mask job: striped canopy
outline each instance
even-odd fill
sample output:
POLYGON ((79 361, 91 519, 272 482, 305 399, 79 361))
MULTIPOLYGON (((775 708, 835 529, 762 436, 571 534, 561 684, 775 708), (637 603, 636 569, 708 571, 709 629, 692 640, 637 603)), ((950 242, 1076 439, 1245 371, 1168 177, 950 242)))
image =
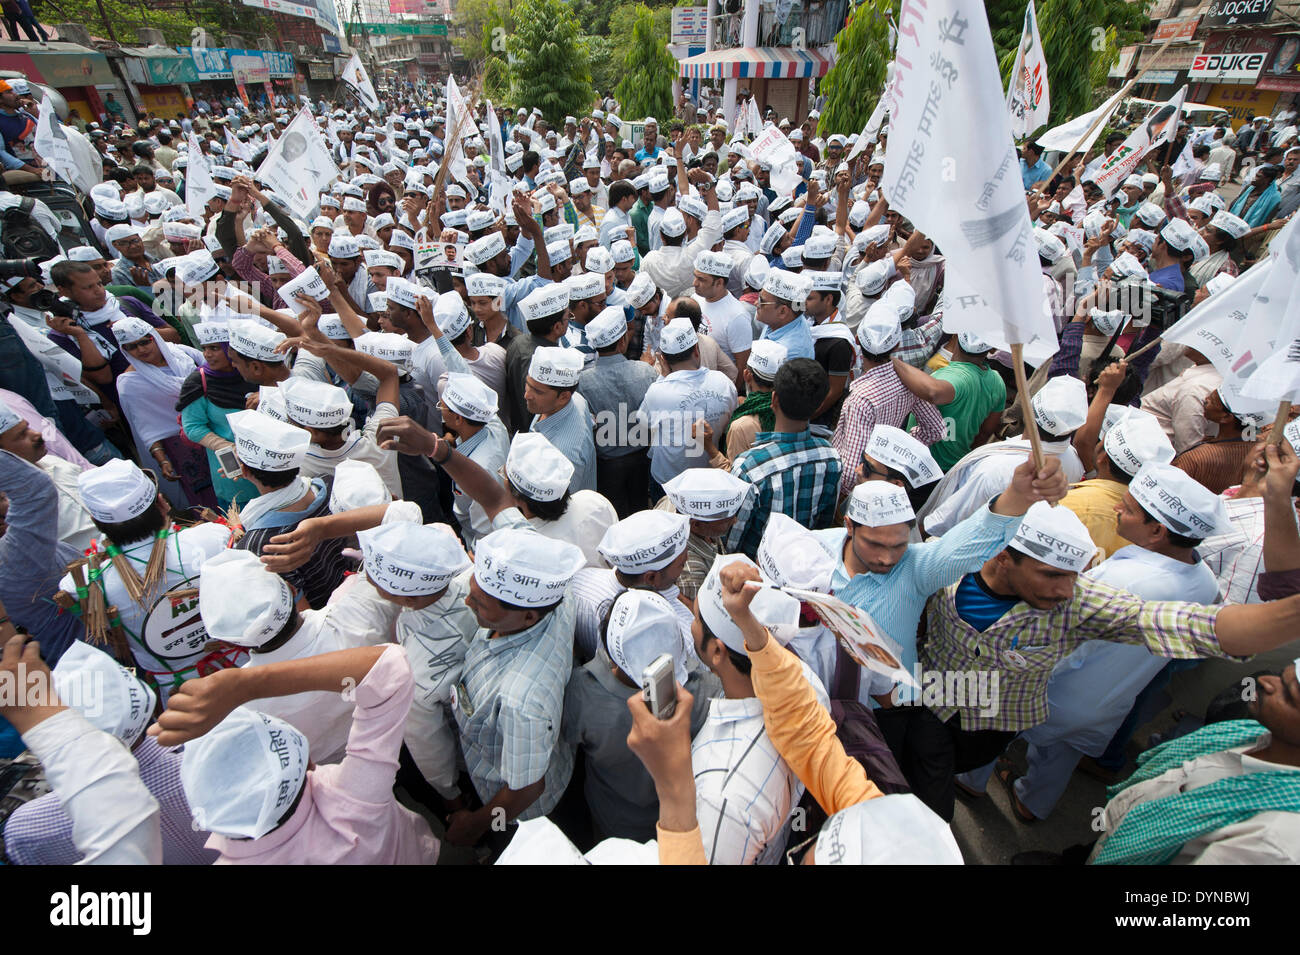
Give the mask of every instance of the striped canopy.
POLYGON ((807 78, 824 76, 832 64, 829 58, 813 51, 781 47, 758 48, 738 47, 711 51, 687 58, 679 62, 680 76, 693 79, 756 78, 807 78))

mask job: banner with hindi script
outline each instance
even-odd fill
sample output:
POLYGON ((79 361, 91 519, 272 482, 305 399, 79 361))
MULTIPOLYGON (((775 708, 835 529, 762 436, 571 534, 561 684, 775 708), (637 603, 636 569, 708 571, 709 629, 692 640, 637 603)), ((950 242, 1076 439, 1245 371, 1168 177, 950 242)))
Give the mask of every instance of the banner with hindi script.
POLYGON ((1254 373, 1249 376, 1242 390, 1243 397, 1275 402, 1285 400, 1300 404, 1300 225, 1294 216, 1270 242, 1268 259, 1271 269, 1256 295, 1248 316, 1248 323, 1273 330, 1273 348, 1254 373))
POLYGON ((994 347, 1038 342, 1043 349, 1056 350, 1055 326, 1044 306, 1043 278, 1033 236, 996 57, 983 4, 972 0, 935 0, 925 5, 905 3, 900 14, 895 81, 897 105, 892 113, 882 189, 890 205, 936 243, 946 256, 947 284, 945 327, 976 333, 994 347))
POLYGON ((365 108, 372 111, 378 111, 380 104, 371 81, 362 64, 358 54, 354 52, 339 77, 357 97, 365 108))
POLYGON ((1203 354, 1223 377, 1221 391, 1236 411, 1273 411, 1277 402, 1267 399, 1247 399, 1242 394, 1245 384, 1271 352, 1277 327, 1264 312, 1257 310, 1252 314, 1252 308, 1273 267, 1272 259, 1265 259, 1250 268, 1225 289, 1203 300, 1161 334, 1162 341, 1186 346, 1203 354))
POLYGON ((339 171, 319 129, 310 113, 302 109, 278 139, 274 141, 266 158, 257 170, 257 176, 283 198, 295 215, 309 222, 317 207, 320 193, 339 176, 339 171))
POLYGON ((1022 35, 1010 79, 1007 95, 1007 106, 1011 121, 1012 136, 1021 140, 1048 122, 1050 102, 1047 66, 1036 19, 1034 1, 1029 0, 1025 13, 1022 35))
POLYGON ((1169 101, 1153 108, 1146 118, 1131 132, 1126 140, 1090 175, 1108 198, 1114 193, 1148 153, 1169 143, 1176 134, 1182 106, 1186 96, 1185 84, 1169 101))

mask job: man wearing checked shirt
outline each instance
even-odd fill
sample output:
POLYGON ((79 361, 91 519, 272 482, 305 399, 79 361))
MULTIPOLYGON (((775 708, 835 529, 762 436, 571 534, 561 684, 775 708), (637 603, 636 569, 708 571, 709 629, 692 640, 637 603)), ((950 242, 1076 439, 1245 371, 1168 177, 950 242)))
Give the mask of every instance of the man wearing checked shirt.
POLYGON ((921 639, 921 665, 929 672, 996 675, 998 692, 992 701, 950 698, 924 708, 908 736, 902 765, 924 766, 924 775, 907 775, 915 794, 947 821, 953 817, 954 774, 974 769, 994 759, 1019 731, 1043 723, 1049 716, 1047 686, 1055 666, 1085 641, 1101 639, 1146 646, 1153 654, 1173 658, 1222 657, 1244 659, 1292 640, 1300 624, 1300 595, 1257 605, 1212 606, 1172 601, 1148 601, 1081 576, 1096 550, 1082 523, 1068 510, 1039 503, 1029 509, 1009 547, 986 562, 982 568, 936 594, 927 605, 927 629, 921 639))
POLYGON ((380 434, 386 448, 428 456, 485 509, 494 530, 478 542, 466 602, 479 624, 467 647, 460 681, 455 686, 451 701, 465 762, 482 807, 455 811, 448 818, 446 842, 474 846, 486 837, 498 851, 512 835, 513 823, 552 813, 568 784, 573 770, 573 752, 558 743, 564 695, 573 660, 574 604, 565 592, 574 573, 587 563, 582 551, 569 543, 544 537, 531 528, 496 478, 406 417, 387 424, 380 434))
MULTIPOLYGON (((834 596, 867 612, 901 648, 903 669, 914 674, 918 658, 916 631, 929 595, 957 581, 1003 549, 1017 531, 1021 518, 1035 502, 1058 501, 1069 490, 1058 459, 1048 457, 1037 474, 1029 455, 1015 470, 1010 485, 990 502, 941 537, 919 544, 910 541, 915 515, 904 489, 886 480, 868 480, 856 486, 848 503, 844 528, 814 532, 825 550, 837 560, 831 583, 834 596)), ((907 742, 921 712, 915 690, 873 673, 859 682, 859 701, 879 707, 874 711, 881 729, 910 781, 924 775, 925 765, 909 766, 907 742)), ((900 466, 900 459, 885 456, 890 447, 872 442, 873 465, 900 466)))

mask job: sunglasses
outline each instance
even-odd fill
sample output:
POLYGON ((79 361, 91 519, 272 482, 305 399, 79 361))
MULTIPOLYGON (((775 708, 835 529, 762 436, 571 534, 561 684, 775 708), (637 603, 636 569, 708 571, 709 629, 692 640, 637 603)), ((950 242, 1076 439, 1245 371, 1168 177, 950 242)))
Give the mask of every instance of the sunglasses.
POLYGON ((124 351, 135 351, 140 350, 152 343, 152 337, 148 337, 122 346, 124 351))

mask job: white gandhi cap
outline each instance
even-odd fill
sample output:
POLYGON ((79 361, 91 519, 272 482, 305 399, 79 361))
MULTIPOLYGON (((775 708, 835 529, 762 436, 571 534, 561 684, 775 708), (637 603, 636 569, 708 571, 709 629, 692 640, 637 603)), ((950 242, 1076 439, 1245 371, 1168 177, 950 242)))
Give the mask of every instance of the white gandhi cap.
POLYGON ((1097 550, 1086 527, 1072 511, 1063 507, 1053 507, 1044 500, 1030 506, 1008 547, 1058 569, 1079 573, 1087 568, 1097 550))
POLYGON ((510 527, 494 531, 480 540, 476 551, 474 576, 480 588, 503 603, 519 607, 547 607, 561 600, 572 576, 587 563, 581 549, 569 543, 547 537, 531 529, 510 527))
POLYGON ((183 788, 197 828, 232 838, 258 838, 273 830, 297 798, 308 772, 308 744, 305 736, 283 720, 240 706, 208 733, 185 745, 180 772, 183 788))
POLYGON ((649 590, 633 589, 622 592, 615 600, 610 611, 606 632, 606 645, 611 659, 620 670, 640 686, 645 668, 665 652, 672 657, 676 682, 684 685, 688 677, 686 666, 688 654, 681 623, 666 599, 659 594, 649 590))
POLYGON ((248 550, 227 549, 211 557, 202 564, 199 585, 199 610, 208 636, 243 647, 259 647, 277 636, 289 622, 293 613, 293 598, 291 589, 281 577, 267 569, 256 554, 248 550))
POLYGON ((636 512, 610 526, 606 531, 598 546, 599 553, 615 569, 631 576, 665 568, 678 558, 685 549, 689 538, 689 520, 688 516, 655 509, 636 512))
POLYGON ((359 532, 357 536, 362 550, 366 574, 375 586, 395 596, 427 596, 443 590, 454 576, 467 568, 470 562, 458 540, 447 525, 427 525, 405 521, 397 521, 359 532))

